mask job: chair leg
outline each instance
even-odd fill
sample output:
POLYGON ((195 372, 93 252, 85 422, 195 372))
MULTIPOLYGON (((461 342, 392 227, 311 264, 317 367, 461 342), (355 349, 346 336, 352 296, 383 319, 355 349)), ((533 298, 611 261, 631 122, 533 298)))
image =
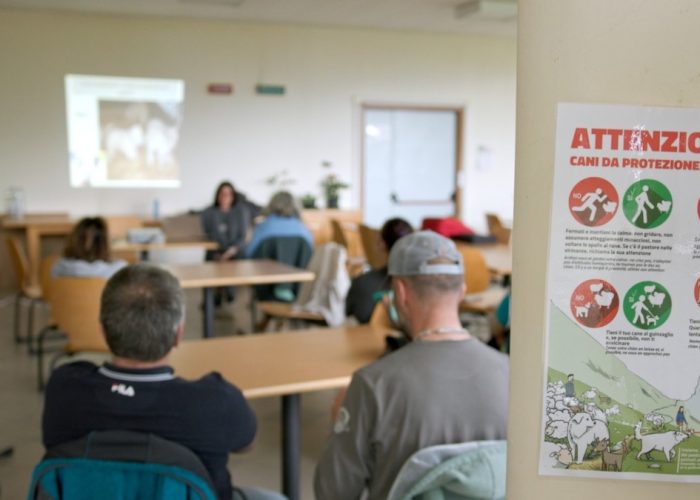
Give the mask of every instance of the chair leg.
POLYGON ((38 380, 38 387, 39 393, 43 391, 45 386, 44 363, 44 342, 49 334, 59 331, 55 325, 49 325, 42 329, 37 338, 37 347, 36 354, 37 352, 38 380))
POLYGON ((13 326, 14 332, 14 337, 15 343, 21 343, 25 340, 20 335, 20 312, 22 293, 18 292, 15 297, 14 312, 14 322, 13 326))
POLYGON ((34 334, 33 336, 35 307, 37 300, 35 299, 30 299, 28 311, 27 331, 26 340, 28 347, 28 352, 31 354, 35 354, 36 350, 34 346, 34 334))

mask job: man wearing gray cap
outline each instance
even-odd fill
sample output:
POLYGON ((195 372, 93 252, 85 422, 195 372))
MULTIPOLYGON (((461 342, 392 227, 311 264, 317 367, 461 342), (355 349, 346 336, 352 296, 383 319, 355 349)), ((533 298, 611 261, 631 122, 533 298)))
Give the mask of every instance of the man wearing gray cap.
POLYGON ((461 325, 457 308, 465 293, 463 259, 452 241, 432 232, 422 231, 401 238, 390 251, 388 269, 394 294, 394 302, 404 331, 411 340, 409 344, 363 368, 354 374, 325 450, 319 461, 314 478, 315 495, 320 500, 359 499, 366 489, 370 499, 386 499, 396 476, 404 462, 416 451, 434 445, 506 438, 508 381, 508 357, 474 339, 461 325))

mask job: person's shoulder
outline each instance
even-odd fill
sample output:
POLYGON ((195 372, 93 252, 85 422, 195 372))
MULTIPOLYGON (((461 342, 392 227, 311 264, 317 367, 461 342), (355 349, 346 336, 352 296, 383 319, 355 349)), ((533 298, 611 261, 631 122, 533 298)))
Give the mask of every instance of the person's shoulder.
POLYGON ((210 205, 201 211, 200 216, 203 219, 211 217, 215 212, 218 208, 213 205, 210 205))
POLYGON ((98 372, 98 366, 91 362, 87 361, 75 361, 58 366, 52 373, 49 380, 49 385, 54 385, 58 383, 70 382, 72 380, 79 380, 83 381, 88 376, 98 372))
POLYGON ((386 267, 378 269, 373 269, 362 274, 356 277, 352 281, 352 283, 358 286, 369 285, 371 284, 388 282, 388 275, 386 267))
POLYGON ((481 341, 475 338, 473 338, 463 344, 470 351, 474 358, 478 358, 480 362, 492 365, 496 368, 500 368, 507 371, 509 367, 509 356, 487 345, 481 341))
POLYGON ((238 387, 227 381, 217 372, 212 372, 195 380, 191 380, 179 379, 181 383, 191 388, 204 397, 209 397, 214 396, 218 397, 243 398, 242 393, 238 387))

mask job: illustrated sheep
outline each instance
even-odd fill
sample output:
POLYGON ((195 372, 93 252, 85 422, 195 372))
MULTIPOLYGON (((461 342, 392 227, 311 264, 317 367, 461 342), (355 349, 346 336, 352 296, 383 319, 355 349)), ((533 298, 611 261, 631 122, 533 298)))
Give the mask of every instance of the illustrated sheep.
POLYGON ((657 291, 652 294, 648 295, 647 297, 651 305, 659 307, 663 304, 666 294, 662 292, 657 291))
POLYGON ((583 398, 588 400, 592 400, 596 398, 597 396, 597 391, 595 388, 591 388, 591 389, 583 393, 583 398))
POLYGON ((605 440, 609 441, 609 432, 606 423, 599 420, 594 420, 588 413, 582 412, 573 416, 569 422, 567 432, 567 436, 572 453, 574 462, 579 464, 582 463, 588 446, 597 441, 599 442, 605 440))
POLYGON ((551 468, 567 468, 572 462, 572 458, 570 450, 564 445, 549 442, 545 442, 543 445, 543 455, 551 468))
POLYGON ((670 211, 671 205, 671 201, 665 200, 662 201, 657 203, 657 207, 660 213, 667 213, 670 211))
POLYGON ((545 435, 546 435, 554 439, 566 439, 568 430, 568 422, 562 421, 550 421, 545 428, 545 435))
POLYGON ((664 416, 659 414, 653 413, 654 412, 650 413, 645 416, 645 420, 651 423, 654 428, 660 428, 665 424, 666 420, 664 416))
POLYGON ((592 283, 594 284, 590 284, 589 287, 590 291, 596 294, 602 290, 603 288, 603 283, 592 283))
POLYGON ((620 413, 620 409, 618 405, 617 404, 607 409, 606 408, 605 412, 609 417, 612 416, 619 415, 620 413))
POLYGON ((607 291, 603 291, 598 294, 595 294, 594 297, 595 302, 601 307, 610 307, 615 296, 614 292, 607 291))
POLYGON ((617 207, 617 203, 612 201, 608 201, 602 205, 603 211, 607 213, 613 213, 617 207))

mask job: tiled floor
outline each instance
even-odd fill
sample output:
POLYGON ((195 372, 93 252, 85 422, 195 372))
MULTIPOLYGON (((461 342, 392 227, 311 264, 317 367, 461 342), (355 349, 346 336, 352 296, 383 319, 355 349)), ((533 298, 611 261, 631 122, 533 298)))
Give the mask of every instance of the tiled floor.
MULTIPOLYGON (((24 345, 15 345, 12 339, 12 304, 10 300, 0 299, 0 446, 14 445, 14 454, 8 458, 0 458, 0 499, 20 499, 25 497, 32 469, 41 458, 43 451, 40 439, 40 423, 42 407, 42 396, 36 391, 36 358, 28 355, 24 345)), ((275 397, 250 401, 258 417, 259 429, 255 448, 247 454, 232 456, 228 464, 238 485, 255 485, 279 491, 280 479, 280 401, 275 397)), ((321 452, 329 426, 329 410, 334 394, 333 390, 309 394, 302 396, 302 456, 301 499, 312 499, 312 476, 316 461, 321 452)), ((242 289, 237 298, 236 304, 217 315, 216 328, 217 335, 228 335, 240 329, 249 329, 248 292, 242 289)), ((201 318, 199 310, 200 293, 191 290, 188 294, 187 337, 198 338, 201 330, 201 318)))

